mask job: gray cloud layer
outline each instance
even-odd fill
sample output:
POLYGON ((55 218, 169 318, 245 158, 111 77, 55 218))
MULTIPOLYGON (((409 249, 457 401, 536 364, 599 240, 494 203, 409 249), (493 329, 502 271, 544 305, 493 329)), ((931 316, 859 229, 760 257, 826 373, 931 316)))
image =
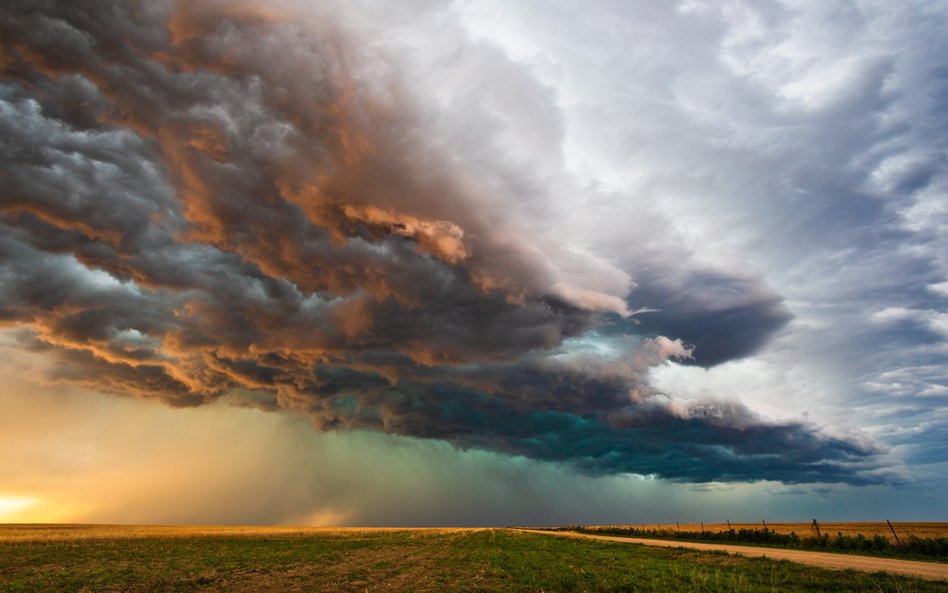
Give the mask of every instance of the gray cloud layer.
MULTIPOLYGON (((564 112, 576 133, 571 143, 590 163, 591 177, 605 179, 616 192, 643 196, 645 204, 658 204, 689 240, 679 254, 691 248, 730 271, 761 269, 795 317, 755 362, 766 363, 776 384, 807 384, 795 397, 790 387, 771 398, 782 409, 807 409, 823 422, 864 427, 889 444, 920 474, 939 471, 929 464, 943 447, 942 428, 948 425, 948 335, 943 324, 948 307, 948 236, 946 126, 948 6, 937 0, 894 5, 869 1, 666 2, 645 0, 599 12, 555 2, 539 14, 520 5, 487 1, 468 10, 478 26, 565 89, 564 112)), ((617 253, 623 209, 595 218, 600 251, 617 253)), ((641 284, 630 296, 657 290, 643 275, 652 268, 647 258, 624 265, 641 284)), ((720 379, 737 365, 720 365, 707 374, 720 379)), ((683 335, 692 328, 680 326, 666 335, 683 335)), ((682 318, 666 316, 662 323, 682 323, 682 318)), ((642 315, 643 325, 660 321, 642 315)))
POLYGON ((639 260, 625 253, 613 263, 557 239, 558 191, 577 189, 549 144, 562 142, 554 104, 542 85, 491 48, 474 45, 429 81, 485 61, 499 73, 494 93, 472 93, 471 105, 447 106, 412 77, 418 74, 395 46, 367 41, 340 17, 230 1, 190 4, 11 2, 0 9, 3 79, 0 83, 0 230, 0 319, 21 329, 21 344, 57 357, 53 378, 190 407, 227 397, 253 407, 297 409, 323 429, 366 428, 573 465, 592 474, 634 472, 690 481, 775 479, 790 482, 879 482, 878 445, 858 437, 829 437, 805 422, 768 422, 740 403, 715 398, 680 403, 648 386, 648 371, 673 357, 707 367, 751 354, 791 318, 779 296, 759 278, 699 264, 680 249, 667 254, 646 235, 639 260), (659 310, 654 315, 629 316, 639 307, 659 310), (503 109, 512 93, 523 101, 503 109), (525 158, 536 142, 537 163, 525 158))

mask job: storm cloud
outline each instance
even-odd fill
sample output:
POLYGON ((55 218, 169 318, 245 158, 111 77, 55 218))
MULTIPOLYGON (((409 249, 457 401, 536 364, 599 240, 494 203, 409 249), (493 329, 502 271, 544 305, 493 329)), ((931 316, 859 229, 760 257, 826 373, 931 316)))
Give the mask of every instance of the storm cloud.
MULTIPOLYGON (((247 406, 303 412, 321 430, 369 429, 569 465, 589 474, 647 474, 684 481, 882 482, 892 479, 878 469, 885 447, 859 434, 831 435, 805 420, 769 421, 739 401, 712 395, 686 400, 651 386, 650 372, 672 361, 709 367, 754 354, 793 318, 780 295, 757 274, 704 263, 675 236, 658 236, 650 223, 666 215, 643 207, 638 219, 623 220, 632 236, 616 258, 602 255, 615 234, 598 235, 579 211, 580 237, 560 230, 560 220, 593 203, 604 209, 615 196, 602 188, 586 186, 562 163, 565 134, 552 90, 493 46, 469 40, 425 71, 376 14, 364 23, 341 9, 302 9, 290 3, 7 2, 0 11, 3 75, 0 94, 0 320, 17 331, 20 347, 43 352, 58 362, 45 378, 190 407, 224 399, 247 406), (439 96, 435 81, 451 80, 449 96, 439 96), (492 83, 472 84, 489 71, 492 83)), ((924 185, 930 177, 923 163, 899 187, 924 185)))

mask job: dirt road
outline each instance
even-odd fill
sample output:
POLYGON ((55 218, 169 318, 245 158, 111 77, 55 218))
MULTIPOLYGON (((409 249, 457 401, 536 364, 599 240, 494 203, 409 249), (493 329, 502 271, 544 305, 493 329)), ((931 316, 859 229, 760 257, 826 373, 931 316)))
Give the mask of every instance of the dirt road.
POLYGON ((747 556, 784 560, 837 570, 850 569, 868 572, 880 571, 918 577, 930 580, 948 580, 948 564, 853 555, 788 549, 716 544, 594 535, 571 532, 561 532, 534 530, 521 530, 534 533, 566 537, 583 538, 666 547, 680 547, 710 551, 720 551, 747 556))

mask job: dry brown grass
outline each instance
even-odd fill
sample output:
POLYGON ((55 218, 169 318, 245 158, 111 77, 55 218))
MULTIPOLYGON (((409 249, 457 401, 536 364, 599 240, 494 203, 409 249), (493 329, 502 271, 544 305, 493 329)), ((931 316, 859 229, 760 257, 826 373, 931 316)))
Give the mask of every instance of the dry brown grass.
POLYGON ((472 531, 472 529, 446 528, 330 528, 263 526, 203 526, 181 525, 101 525, 79 524, 0 524, 0 542, 55 541, 97 539, 128 539, 162 537, 178 537, 185 538, 219 536, 238 536, 257 537, 299 535, 329 535, 342 537, 371 532, 426 531, 441 533, 472 531))
MULTIPOLYGON (((94 539, 123 539, 157 537, 248 536, 315 535, 333 535, 342 537, 367 532, 427 531, 441 533, 472 531, 477 529, 447 528, 367 528, 337 527, 331 528, 260 526, 192 526, 170 525, 96 525, 74 524, 0 524, 0 542, 33 541, 52 541, 94 539)), ((838 533, 849 536, 861 534, 867 537, 882 535, 894 543, 894 539, 886 522, 820 522, 821 533, 834 536, 838 533)), ((948 537, 948 522, 892 522, 900 538, 913 536, 920 538, 948 537)), ((625 527, 691 532, 701 531, 702 524, 688 524, 663 523, 659 524, 630 524, 594 526, 599 527, 625 527)), ((783 534, 796 533, 801 536, 816 535, 811 523, 768 523, 767 528, 783 534)), ((763 523, 730 523, 733 529, 759 529, 763 527, 763 523)), ((727 523, 704 523, 703 528, 708 531, 727 531, 727 523)))
MULTIPOLYGON (((870 538, 876 535, 881 535, 893 543, 896 542, 886 522, 819 522, 820 533, 834 536, 838 533, 848 536, 863 535, 870 538)), ((948 523, 940 522, 892 522, 893 527, 900 538, 914 537, 925 538, 948 537, 948 523)), ((632 524, 601 526, 608 527, 667 530, 685 532, 700 532, 703 525, 694 523, 680 524, 664 523, 662 524, 632 524)), ((782 534, 794 532, 802 537, 817 535, 811 523, 774 523, 766 522, 767 528, 782 534)), ((704 523, 703 530, 715 532, 728 531, 728 523, 704 523)), ((731 523, 730 527, 736 530, 745 529, 763 529, 763 523, 731 523)))

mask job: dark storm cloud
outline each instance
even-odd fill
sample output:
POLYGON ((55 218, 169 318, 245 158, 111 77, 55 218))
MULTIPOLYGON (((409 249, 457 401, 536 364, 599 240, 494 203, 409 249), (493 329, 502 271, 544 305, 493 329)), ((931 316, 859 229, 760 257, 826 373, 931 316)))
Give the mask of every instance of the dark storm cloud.
POLYGON ((660 303, 662 308, 638 316, 639 331, 649 334, 675 336, 694 349, 693 356, 683 363, 708 367, 748 356, 760 349, 776 331, 785 326, 791 318, 780 297, 761 286, 759 281, 736 277, 712 270, 694 270, 687 274, 671 278, 650 269, 638 275, 640 286, 629 296, 633 303, 660 303))
POLYGON ((740 403, 708 400, 684 405, 670 405, 659 395, 632 405, 628 399, 628 381, 589 376, 575 370, 547 368, 542 374, 526 365, 495 370, 506 377, 491 383, 492 392, 441 379, 420 381, 408 373, 391 383, 378 375, 337 368, 318 368, 306 388, 281 389, 281 405, 309 413, 321 428, 368 428, 396 434, 446 440, 459 446, 480 448, 547 461, 569 461, 581 471, 595 475, 621 473, 653 474, 665 478, 695 482, 773 480, 788 482, 844 482, 868 484, 892 481, 892 477, 872 471, 878 468, 868 461, 883 451, 868 440, 822 436, 810 425, 798 422, 767 423, 740 403))
MULTIPOLYGON (((0 320, 31 329, 22 345, 47 351, 59 364, 50 376, 113 392, 158 398, 172 405, 198 405, 227 396, 251 406, 300 410, 322 428, 367 428, 573 465, 592 474, 632 472, 685 480, 881 481, 872 464, 880 449, 859 439, 830 437, 806 423, 768 423, 739 403, 714 400, 678 402, 648 386, 648 370, 674 357, 707 366, 752 353, 789 318, 779 299, 756 281, 682 265, 679 273, 642 275, 632 302, 661 310, 637 327, 628 320, 600 329, 603 320, 628 313, 621 297, 575 283, 584 268, 603 269, 600 261, 563 251, 564 273, 485 192, 500 191, 479 177, 486 163, 468 164, 451 149, 451 135, 432 123, 421 90, 404 81, 397 61, 326 16, 301 19, 280 9, 243 3, 11 2, 0 9, 3 79, 0 83, 0 143, 4 172, 0 179, 0 320), (580 340, 621 342, 616 355, 598 354, 580 340)), ((453 123, 467 131, 486 127, 478 118, 453 123)), ((502 185, 529 193, 531 182, 502 185)), ((498 171, 507 155, 495 154, 498 171)))

